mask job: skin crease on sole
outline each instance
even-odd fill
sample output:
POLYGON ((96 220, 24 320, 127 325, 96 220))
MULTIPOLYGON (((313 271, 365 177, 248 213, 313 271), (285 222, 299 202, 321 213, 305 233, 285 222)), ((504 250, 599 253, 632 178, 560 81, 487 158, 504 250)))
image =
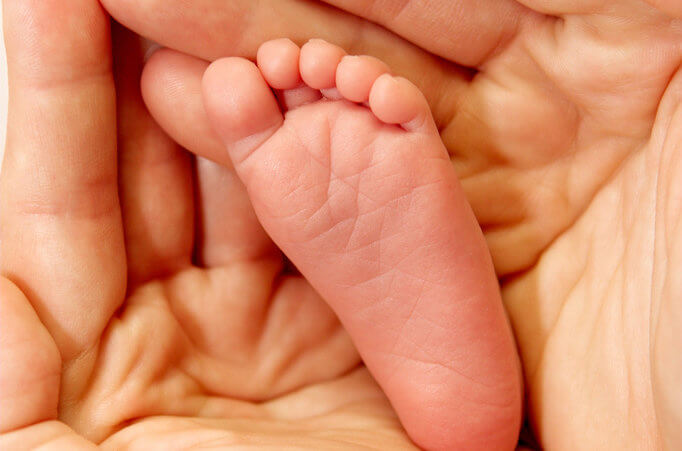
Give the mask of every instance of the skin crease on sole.
POLYGON ((256 212, 266 231, 334 310, 353 337, 363 360, 387 395, 411 438, 420 446, 430 449, 514 449, 521 421, 522 383, 513 337, 501 302, 498 285, 484 238, 461 189, 423 95, 410 81, 392 76, 386 64, 368 56, 350 56, 337 46, 315 39, 300 47, 285 38, 264 43, 257 53, 257 65, 243 58, 225 58, 212 63, 203 77, 203 97, 208 118, 227 150, 219 163, 233 165, 248 190, 256 212), (382 330, 374 331, 374 324, 390 325, 382 330))

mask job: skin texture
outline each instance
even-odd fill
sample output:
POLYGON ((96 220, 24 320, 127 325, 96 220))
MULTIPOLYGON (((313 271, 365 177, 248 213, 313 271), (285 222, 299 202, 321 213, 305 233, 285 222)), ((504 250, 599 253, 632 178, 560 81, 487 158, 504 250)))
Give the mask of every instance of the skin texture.
POLYGON ((381 390, 360 363, 356 349, 330 309, 302 278, 283 271, 284 259, 256 222, 248 200, 240 204, 244 189, 228 171, 205 161, 196 163, 196 172, 202 174, 193 187, 191 159, 152 122, 143 105, 138 83, 145 49, 136 37, 118 27, 113 30, 114 52, 112 65, 109 19, 96 1, 21 1, 3 2, 11 90, 7 147, 2 175, 2 272, 0 321, 1 383, 0 449, 32 449, 41 445, 58 449, 91 449, 96 442, 105 449, 248 446, 276 447, 284 441, 294 448, 364 448, 378 442, 399 448, 413 448, 381 390), (191 266, 194 246, 202 268, 191 266), (232 209, 221 208, 228 198, 232 209))
MULTIPOLYGON (((681 23, 677 3, 572 1, 504 2, 435 2, 347 1, 329 2, 350 14, 309 2, 230 2, 228 8, 210 0, 195 3, 180 16, 178 3, 141 2, 134 8, 124 0, 109 0, 106 5, 120 21, 163 44, 211 60, 223 55, 254 55, 259 41, 284 35, 299 43, 314 37, 327 38, 354 53, 370 53, 387 61, 396 73, 412 80, 426 95, 465 192, 484 231, 491 250, 524 365, 529 417, 541 444, 559 449, 612 447, 617 449, 679 446, 680 401, 676 383, 682 368, 678 351, 680 336, 680 201, 680 103, 681 23), (183 30, 202 30, 205 40, 197 46, 183 30), (237 26, 233 16, 249 17, 248 25, 237 26), (211 21, 204 20, 205 11, 212 11, 211 21)), ((190 68, 176 55, 163 52, 155 63, 156 84, 142 85, 151 110, 165 129, 185 146, 213 155, 215 140, 185 139, 177 120, 163 110, 198 95, 190 68), (174 96, 164 87, 164 77, 186 87, 174 96)))
MULTIPOLYGON (((547 449, 680 447, 681 242, 681 4, 674 0, 613 2, 565 0, 429 2, 338 0, 323 2, 183 0, 105 0, 104 5, 122 23, 161 44, 210 61, 223 56, 255 57, 258 46, 270 38, 291 37, 299 45, 311 38, 326 38, 354 54, 372 54, 412 81, 425 93, 463 188, 481 224, 503 287, 504 298, 521 352, 528 396, 528 414, 539 440, 547 449)), ((279 281, 268 286, 284 291, 279 274, 281 256, 269 267, 264 256, 274 253, 231 170, 203 160, 196 162, 198 203, 170 191, 174 186, 189 191, 193 185, 178 183, 187 161, 140 111, 139 98, 118 94, 132 108, 129 132, 119 131, 120 179, 137 192, 138 206, 122 221, 114 204, 126 209, 124 189, 117 203, 116 176, 109 174, 115 161, 112 105, 114 103, 105 22, 91 2, 3 1, 10 76, 10 130, 2 176, 2 273, 12 282, 2 284, 3 315, 9 315, 17 329, 10 329, 2 316, 3 352, 20 341, 43 394, 36 402, 4 416, 2 444, 83 441, 66 424, 93 437, 109 434, 97 427, 116 422, 130 412, 139 419, 104 443, 259 444, 263 446, 287 440, 293 446, 344 447, 349 444, 396 447, 405 437, 383 396, 362 368, 342 377, 302 372, 321 384, 280 398, 273 396, 304 382, 302 377, 267 377, 259 397, 251 375, 238 381, 239 399, 272 399, 273 402, 255 405, 239 401, 224 409, 237 417, 222 420, 189 420, 193 416, 220 417, 199 407, 208 398, 179 372, 162 371, 187 355, 174 343, 144 352, 151 364, 122 364, 123 371, 144 369, 134 377, 127 375, 92 385, 84 383, 106 360, 92 357, 112 312, 116 311, 127 290, 120 281, 127 275, 131 293, 135 286, 144 287, 144 300, 128 322, 115 322, 140 332, 120 334, 132 341, 109 349, 112 362, 137 362, 137 346, 161 343, 160 336, 177 336, 176 312, 162 321, 170 293, 214 285, 197 269, 147 285, 154 276, 178 275, 193 249, 198 263, 208 268, 221 268, 220 278, 240 295, 214 330, 236 330, 238 339, 199 342, 232 350, 247 349, 250 312, 285 297, 253 294, 236 288, 252 286, 253 280, 279 281), (122 404, 128 411, 98 401, 120 390, 123 380, 155 382, 130 385, 122 404), (53 380, 61 362, 61 420, 56 420, 53 380), (79 387, 96 387, 91 403, 79 402, 79 387), (98 425, 73 420, 81 414, 99 413, 98 425), (171 398, 198 401, 181 412, 171 398), (46 328, 60 353, 40 338, 46 328), (161 418, 149 405, 182 418, 161 418), (29 300, 43 326, 23 308, 29 300), (194 233, 178 225, 177 218, 195 225, 194 233), (287 417, 293 408, 309 417, 287 417), (142 236, 141 241, 116 236, 142 236)), ((159 52, 143 77, 143 94, 149 108, 165 130, 183 146, 203 155, 222 154, 221 146, 201 108, 201 64, 168 51, 159 52)), ((3 355, 3 387, 21 387, 27 360, 8 360, 3 355)), ((273 351, 305 349, 274 338, 267 355, 287 355, 273 351)), ((231 368, 243 368, 253 354, 236 352, 231 368)), ((131 45, 115 42, 136 70, 131 45)), ((357 359, 334 349, 337 361, 357 359)), ((327 357, 321 369, 313 357, 309 367, 326 371, 327 357)), ((200 298, 203 306, 211 306, 212 295, 200 298)))
MULTIPOLYGON (((260 40, 285 35, 300 43, 311 37, 324 37, 349 49, 382 57, 395 71, 416 83, 428 97, 442 136, 491 249, 524 364, 530 419, 541 442, 552 448, 601 447, 606 443, 615 448, 667 446, 674 449, 679 442, 680 401, 675 382, 681 373, 679 356, 680 290, 679 197, 680 11, 676 2, 618 1, 458 2, 457 8, 436 0, 424 7, 416 2, 350 0, 329 2, 350 14, 312 3, 277 2, 269 3, 230 2, 228 6, 205 0, 178 14, 178 3, 110 1, 105 3, 119 20, 163 44, 210 60, 223 55, 253 56, 260 40), (188 30, 204 32, 201 46, 184 34, 188 30), (246 25, 238 26, 235 16, 250 18, 246 25), (206 10, 213 12, 210 21, 204 19, 206 10)), ((167 105, 182 105, 182 97, 197 96, 191 72, 169 53, 165 66, 160 54, 154 71, 186 87, 172 96, 166 88, 147 85, 148 104, 165 129, 189 148, 217 149, 213 140, 186 139, 172 115, 161 113, 167 105)))
MULTIPOLYGON (((139 88, 145 44, 117 25, 111 31, 108 18, 98 3, 84 0, 67 4, 41 1, 3 3, 11 88, 8 140, 2 175, 1 383, 0 449, 31 449, 43 445, 60 449, 132 449, 242 446, 345 449, 385 446, 394 449, 414 448, 383 391, 362 364, 351 338, 358 343, 417 441, 428 448, 449 448, 461 445, 511 447, 515 443, 521 408, 517 361, 484 241, 462 194, 421 94, 405 80, 379 76, 371 92, 357 92, 363 85, 344 85, 338 92, 361 94, 385 121, 404 122, 403 127, 383 125, 366 109, 336 102, 338 113, 369 128, 365 138, 384 138, 403 163, 415 163, 414 150, 432 154, 416 183, 413 200, 446 199, 409 220, 431 219, 431 227, 446 217, 461 217, 433 243, 449 258, 442 267, 445 278, 401 283, 402 297, 364 317, 356 302, 366 295, 349 292, 335 303, 352 325, 348 332, 313 287, 290 267, 259 225, 245 191, 230 170, 205 160, 193 161, 149 118, 139 88), (416 195, 418 186, 430 179, 433 192, 416 195), (415 289, 436 300, 420 306, 415 289), (451 235, 475 236, 452 247, 451 235), (488 341, 477 345, 469 336, 483 333, 488 341), (440 189, 455 199, 433 194, 440 189), (466 408, 452 413, 455 402, 466 408), (429 145, 414 146, 418 139, 429 145)), ((431 258, 416 246, 400 266, 417 278, 431 258)), ((303 88, 282 95, 282 102, 293 106, 309 99, 314 90, 303 88)), ((280 114, 269 90, 262 84, 260 94, 280 114)), ((377 60, 366 59, 365 76, 377 67, 377 60)), ((406 245, 419 242, 408 237, 417 227, 407 227, 406 245)), ((316 275, 321 288, 331 273, 316 275)), ((395 242, 387 249, 411 250, 395 242)), ((275 63, 268 73, 282 75, 275 63)))
POLYGON ((209 118, 228 152, 217 162, 225 164, 230 159, 247 189, 260 222, 271 237, 336 312, 366 364, 387 395, 413 440, 424 448, 507 449, 515 445, 520 424, 521 388, 515 348, 502 306, 488 251, 477 223, 463 195, 426 103, 417 88, 406 80, 390 76, 376 59, 345 56, 336 66, 321 63, 340 53, 334 46, 313 42, 314 49, 297 50, 291 41, 282 39, 264 43, 258 51, 258 67, 244 58, 226 58, 213 63, 203 75, 203 98, 209 118), (334 73, 342 100, 330 101, 292 75, 302 67, 317 67, 318 81, 330 78, 324 72, 334 73), (281 111, 275 97, 289 98, 288 106, 281 111), (290 90, 299 96, 305 91, 305 103, 294 102, 290 90), (366 108, 348 100, 368 103, 366 108), (283 88, 273 95, 272 86, 283 88))

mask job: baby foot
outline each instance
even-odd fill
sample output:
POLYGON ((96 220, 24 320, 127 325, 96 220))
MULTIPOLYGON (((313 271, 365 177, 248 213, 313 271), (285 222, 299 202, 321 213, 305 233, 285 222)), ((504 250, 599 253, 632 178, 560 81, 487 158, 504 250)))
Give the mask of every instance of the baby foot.
POLYGON ((521 417, 521 382, 514 343, 503 309, 494 272, 482 233, 459 185, 424 96, 410 81, 392 76, 384 63, 367 56, 347 56, 341 48, 316 39, 300 47, 284 39, 264 43, 258 51, 257 65, 243 58, 227 58, 214 62, 204 75, 203 86, 206 110, 252 200, 256 213, 269 234, 336 312, 353 339, 366 364, 391 401, 412 439, 422 447, 448 449, 510 449, 515 445, 521 417))

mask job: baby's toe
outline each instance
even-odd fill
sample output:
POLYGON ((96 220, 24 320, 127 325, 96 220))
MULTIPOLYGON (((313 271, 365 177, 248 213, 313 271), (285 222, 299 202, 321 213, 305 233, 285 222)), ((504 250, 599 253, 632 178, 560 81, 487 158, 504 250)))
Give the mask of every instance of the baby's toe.
POLYGON ((277 39, 263 43, 258 50, 257 55, 257 63, 260 70, 268 84, 274 88, 283 90, 295 88, 301 84, 299 65, 300 49, 295 43, 288 39, 277 39))
POLYGON ((425 98, 419 89, 407 79, 400 77, 394 77, 388 74, 384 74, 377 78, 369 93, 369 105, 372 111, 379 120, 389 124, 397 124, 409 131, 435 131, 435 125, 430 118, 430 108, 425 98))
POLYGON ((382 61, 373 57, 372 56, 347 56, 342 59, 337 68, 336 77, 336 85, 339 92, 345 98, 353 102, 363 103, 368 101, 371 88, 379 76, 389 72, 388 66, 382 61))
POLYGON ((216 61, 209 66, 204 75, 202 85, 204 104, 211 124, 221 138, 235 163, 239 163, 264 142, 282 125, 283 117, 278 104, 269 86, 256 66, 248 60, 241 58, 225 58, 216 61))
POLYGON ((336 73, 338 64, 346 54, 344 50, 337 46, 320 39, 313 39, 302 46, 300 53, 300 74, 304 82, 312 88, 322 90, 336 87, 336 73))

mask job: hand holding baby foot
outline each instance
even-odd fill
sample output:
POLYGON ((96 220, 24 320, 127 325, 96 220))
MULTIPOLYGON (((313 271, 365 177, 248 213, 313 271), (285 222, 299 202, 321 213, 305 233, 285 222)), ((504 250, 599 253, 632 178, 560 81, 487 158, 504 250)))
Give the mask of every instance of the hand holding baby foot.
MULTIPOLYGON (((265 40, 286 35, 300 43, 323 36, 357 53, 374 54, 421 87, 430 103, 440 132, 492 251, 522 355, 528 389, 531 420, 542 444, 549 448, 680 447, 679 350, 680 287, 679 189, 680 11, 676 0, 611 2, 545 1, 380 2, 328 0, 348 14, 315 2, 105 0, 105 4, 123 23, 161 43, 210 60, 230 54, 256 58, 256 48, 265 40)), ((158 307, 128 308, 122 330, 156 332, 226 349, 240 349, 260 323, 241 322, 237 319, 257 316, 271 295, 240 291, 265 274, 273 246, 257 225, 233 174, 201 159, 197 165, 197 229, 192 231, 192 210, 184 200, 193 183, 185 183, 186 157, 130 108, 120 108, 120 147, 134 150, 122 157, 121 208, 128 211, 120 228, 110 206, 117 190, 112 183, 113 97, 106 83, 106 45, 90 46, 77 41, 51 48, 69 36, 102 37, 101 21, 92 19, 92 2, 4 1, 6 30, 41 30, 34 40, 17 31, 13 45, 8 43, 12 105, 7 155, 21 156, 3 170, 3 272, 25 291, 3 284, 2 339, 3 363, 3 399, 24 400, 3 422, 2 445, 77 438, 63 423, 39 422, 56 418, 56 369, 62 361, 62 418, 90 437, 116 423, 126 427, 103 444, 170 445, 260 443, 274 436, 298 446, 364 442, 394 447, 407 442, 383 397, 366 375, 339 380, 254 408, 247 402, 228 403, 240 420, 197 421, 181 414, 213 415, 226 397, 205 395, 185 378, 187 350, 140 333, 114 347, 93 347, 117 305, 122 305, 121 271, 139 286, 156 287, 137 299, 156 299, 158 307), (178 325, 176 311, 157 322, 171 295, 187 292, 187 285, 145 284, 187 267, 187 236, 193 236, 197 259, 208 268, 235 265, 218 279, 240 281, 202 299, 203 321, 193 322, 191 305, 181 310, 190 321, 178 325), (224 316, 210 309, 226 290, 235 295, 237 309, 224 316), (204 330, 239 331, 246 339, 226 343, 196 333, 204 330), (106 379, 91 378, 94 367, 112 361, 137 372, 128 378, 104 365, 106 379), (22 396, 26 373, 34 375, 35 398, 22 396), (40 214, 13 212, 12 206, 43 207, 40 214), (29 301, 53 338, 47 338, 28 306, 29 301), (236 318, 235 322, 202 328, 214 318, 236 318), (137 346, 142 354, 156 358, 134 366, 137 346), (286 416, 292 410, 309 412, 315 420, 286 416), (243 273, 243 263, 255 262, 254 271, 243 273), (334 429, 334 434, 321 438, 313 432, 334 429), (70 14, 70 21, 60 20, 56 10, 70 14), (79 422, 74 411, 95 422, 79 422), (39 21, 30 10, 44 12, 39 21), (59 358, 50 346, 56 340, 59 358)), ((209 156, 224 152, 201 110, 199 79, 206 64, 161 51, 146 77, 168 82, 146 86, 145 98, 159 121, 182 145, 209 156)), ((271 344, 257 349, 293 351, 271 353, 296 367, 303 343, 274 333, 271 344)), ((275 276, 278 299, 302 298, 275 276)), ((212 286, 211 272, 196 271, 197 287, 212 286)), ((288 391, 299 377, 271 378, 288 391)), ((342 343, 311 366, 353 347, 342 343)), ((237 355, 231 368, 240 368, 247 356, 237 355)), ((256 399, 259 382, 251 384, 249 399, 256 399)), ((214 373, 216 359, 201 374, 214 373)))
MULTIPOLYGON (((475 0, 422 2, 347 0, 266 2, 197 0, 189 7, 185 1, 105 0, 106 7, 124 24, 162 44, 208 60, 234 54, 254 59, 259 45, 268 39, 287 37, 301 44, 312 38, 324 38, 356 53, 370 54, 387 62, 396 74, 410 79, 424 92, 467 197, 487 239, 503 289, 503 298, 515 330, 526 379, 529 418, 541 443, 549 449, 681 447, 682 411, 678 380, 682 372, 679 300, 682 296, 680 228, 680 116, 682 17, 679 1, 475 0)), ((146 84, 147 103, 167 131, 187 147, 211 156, 223 151, 218 139, 197 142, 196 131, 209 129, 203 113, 178 117, 179 105, 198 104, 200 73, 166 52, 157 57, 153 71, 157 86, 146 84), (194 88, 177 90, 178 80, 194 88)))
MULTIPOLYGON (((337 65, 312 64, 305 76, 288 52, 302 53, 281 41, 264 50, 262 66, 268 82, 284 87, 279 99, 288 111, 285 119, 258 68, 246 60, 233 59, 215 67, 217 99, 234 101, 233 111, 217 104, 212 113, 224 142, 218 148, 204 122, 187 122, 203 154, 228 147, 271 232, 349 325, 349 335, 314 288, 287 268, 283 257, 260 226, 240 182, 230 170, 200 158, 196 164, 154 124, 144 108, 137 85, 145 49, 134 35, 115 25, 112 69, 109 21, 97 2, 82 0, 71 2, 3 1, 11 90, 8 142, 2 176, 2 279, 0 283, 0 449, 30 449, 42 446, 69 449, 181 449, 199 446, 290 446, 311 449, 363 447, 398 449, 415 448, 390 405, 391 401, 417 443, 432 448, 514 446, 520 419, 520 386, 515 354, 484 242, 455 179, 424 99, 411 83, 386 74, 386 66, 370 58, 344 58, 337 65), (323 93, 365 101, 368 107, 328 101, 304 82, 326 73, 340 76, 323 93), (370 364, 383 391, 361 363, 351 337, 370 364), (309 196, 283 190, 294 186, 311 191, 309 196), (225 91, 225 80, 238 82, 238 89, 225 91), (272 204, 299 215, 283 217, 272 204), (267 160, 285 167, 271 172, 267 160)), ((205 70, 205 63, 166 52, 166 63, 175 58, 188 71, 205 70)), ((341 51, 318 41, 320 48, 302 52, 324 60, 341 51)), ((170 113, 194 115, 197 105, 190 101, 170 113)), ((155 78, 153 59, 142 81, 147 85, 155 78)), ((178 89, 199 88, 192 77, 178 89)), ((154 103, 154 93, 145 91, 147 102, 154 103)))

